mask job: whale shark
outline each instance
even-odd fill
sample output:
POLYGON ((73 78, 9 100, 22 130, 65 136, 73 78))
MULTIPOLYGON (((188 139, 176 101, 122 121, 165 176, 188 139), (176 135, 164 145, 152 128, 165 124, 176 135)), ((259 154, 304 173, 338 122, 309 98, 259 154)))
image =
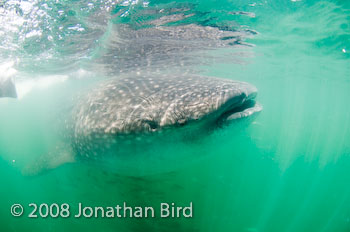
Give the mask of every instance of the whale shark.
POLYGON ((45 170, 56 168, 62 164, 84 160, 97 160, 104 156, 112 157, 118 156, 123 146, 140 146, 139 138, 146 140, 141 144, 152 143, 162 137, 170 137, 170 140, 185 138, 200 134, 204 131, 210 131, 227 123, 247 118, 258 113, 262 110, 262 106, 256 102, 257 88, 249 83, 227 79, 197 75, 162 75, 158 74, 150 75, 134 74, 105 80, 82 95, 76 102, 68 119, 65 120, 64 133, 65 139, 60 140, 50 154, 46 154, 25 169, 25 174, 30 175, 39 173, 45 170))

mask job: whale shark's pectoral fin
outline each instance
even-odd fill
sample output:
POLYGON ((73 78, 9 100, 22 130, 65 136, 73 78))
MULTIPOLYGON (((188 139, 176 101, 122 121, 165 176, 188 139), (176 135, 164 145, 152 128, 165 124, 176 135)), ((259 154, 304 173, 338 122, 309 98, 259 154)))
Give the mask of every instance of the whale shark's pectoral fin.
POLYGON ((45 172, 51 170, 60 166, 67 163, 71 163, 75 162, 75 158, 72 147, 68 144, 63 142, 58 142, 54 149, 49 152, 42 155, 37 159, 32 162, 28 165, 22 170, 22 174, 26 176, 32 176, 44 173, 45 172))
POLYGON ((1 78, 0 76, 0 98, 7 97, 13 98, 17 98, 17 93, 15 85, 12 79, 13 78, 1 78))

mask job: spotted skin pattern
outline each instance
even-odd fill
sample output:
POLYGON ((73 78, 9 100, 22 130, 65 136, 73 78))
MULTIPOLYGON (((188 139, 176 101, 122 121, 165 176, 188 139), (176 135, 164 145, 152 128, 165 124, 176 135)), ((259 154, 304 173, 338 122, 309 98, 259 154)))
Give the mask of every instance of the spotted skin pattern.
POLYGON ((135 145, 135 138, 142 138, 150 139, 151 135, 162 133, 176 127, 176 131, 181 131, 180 128, 187 128, 191 125, 198 125, 203 128, 203 124, 212 124, 225 112, 234 106, 238 106, 249 99, 255 98, 257 91, 255 87, 247 83, 225 79, 195 75, 182 75, 171 76, 159 75, 135 75, 111 79, 103 82, 97 87, 88 92, 77 104, 73 112, 72 122, 68 124, 72 132, 69 139, 72 143, 74 150, 83 157, 92 157, 112 150, 115 154, 119 148, 132 140, 135 145))
POLYGON ((78 104, 78 109, 75 116, 75 134, 88 136, 90 133, 119 134, 123 134, 154 131, 173 126, 185 124, 191 121, 198 120, 213 114, 217 115, 223 112, 227 104, 240 104, 249 97, 255 97, 256 93, 256 88, 247 83, 224 79, 191 75, 193 76, 153 77, 136 76, 109 80, 90 92, 83 100, 82 104, 78 104))

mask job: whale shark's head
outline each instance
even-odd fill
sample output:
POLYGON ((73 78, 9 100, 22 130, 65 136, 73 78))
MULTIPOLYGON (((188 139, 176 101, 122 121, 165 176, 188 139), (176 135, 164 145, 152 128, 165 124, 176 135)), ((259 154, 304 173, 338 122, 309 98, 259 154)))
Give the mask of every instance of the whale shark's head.
POLYGON ((168 105, 158 123, 159 127, 190 124, 190 123, 200 121, 206 123, 221 123, 232 120, 244 118, 261 111, 262 107, 255 102, 257 91, 256 87, 248 83, 216 78, 201 77, 201 78, 196 79, 197 83, 192 83, 185 87, 180 88, 182 94, 179 94, 177 98, 168 105))
POLYGON ((206 124, 218 123, 246 117, 262 110, 260 105, 254 102, 257 95, 257 89, 251 84, 226 79, 198 76, 135 76, 109 80, 103 83, 98 87, 91 91, 76 108, 75 119, 75 134, 87 136, 94 134, 124 134, 159 131, 168 128, 183 126, 194 123, 199 122, 206 124))

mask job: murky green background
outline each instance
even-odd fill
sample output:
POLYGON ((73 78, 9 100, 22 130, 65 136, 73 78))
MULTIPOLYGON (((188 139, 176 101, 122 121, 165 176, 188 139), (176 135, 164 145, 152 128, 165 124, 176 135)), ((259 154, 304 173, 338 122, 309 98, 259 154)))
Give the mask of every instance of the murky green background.
MULTIPOLYGON (((1 1, 0 64, 14 62, 13 68, 17 70, 15 77, 18 81, 36 81, 49 76, 54 84, 42 83, 19 100, 0 98, 0 231, 219 231, 266 232, 343 232, 350 231, 350 110, 348 101, 350 97, 350 6, 348 1, 226 1, 161 1, 87 2, 79 1, 45 2, 1 1), (84 80, 78 79, 67 86, 62 78, 93 76, 99 75, 91 71, 82 71, 98 52, 103 43, 109 23, 136 22, 144 10, 151 7, 169 9, 176 6, 186 8, 195 14, 189 21, 210 25, 221 25, 240 30, 248 29, 259 32, 244 41, 255 46, 225 48, 211 51, 214 55, 209 64, 198 67, 205 74, 250 82, 259 88, 258 100, 264 107, 263 112, 249 125, 230 125, 198 140, 186 143, 175 141, 169 144, 159 144, 145 150, 143 156, 160 157, 159 160, 148 158, 134 160, 138 170, 145 170, 146 175, 126 175, 107 169, 92 162, 69 164, 36 176, 23 176, 21 169, 51 148, 55 140, 55 121, 67 111, 62 103, 69 100, 69 92, 76 92, 85 87, 84 80), (111 206, 125 202, 134 206, 154 206, 157 210, 160 202, 173 202, 181 206, 186 206, 193 201, 194 218, 166 219, 157 218, 147 219, 76 219, 72 217, 65 219, 34 219, 26 217, 30 210, 27 204, 32 203, 69 203, 74 210, 79 202, 92 206, 111 206), (10 208, 15 202, 25 205, 25 216, 18 218, 11 216, 10 208), (128 17, 122 14, 102 13, 109 9, 113 12, 128 12, 128 17), (67 98, 61 96, 66 90, 67 98)), ((3 73, 9 72, 7 67, 1 66, 3 73)), ((130 155, 140 155, 135 151, 130 149, 130 155)))

